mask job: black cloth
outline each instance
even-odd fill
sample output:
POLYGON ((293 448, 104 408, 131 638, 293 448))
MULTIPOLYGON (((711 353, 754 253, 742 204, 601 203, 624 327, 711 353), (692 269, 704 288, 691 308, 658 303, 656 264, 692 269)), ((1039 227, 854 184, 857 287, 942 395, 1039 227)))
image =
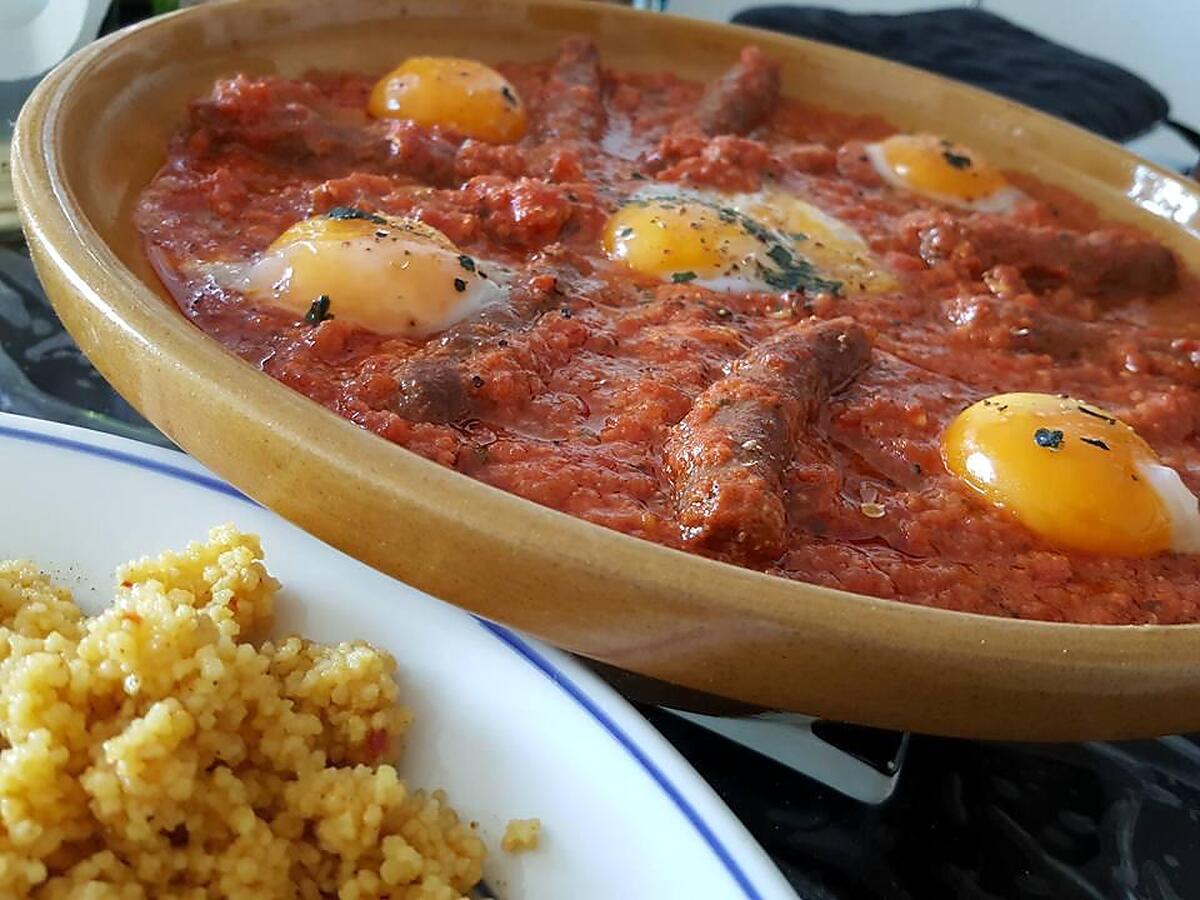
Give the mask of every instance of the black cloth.
POLYGON ((734 22, 805 37, 879 56, 954 78, 1039 109, 1122 143, 1139 136, 1165 120, 1170 110, 1166 98, 1145 81, 1122 68, 1053 43, 994 14, 976 9, 948 9, 899 15, 862 15, 815 7, 773 6, 748 9, 732 17, 734 22))

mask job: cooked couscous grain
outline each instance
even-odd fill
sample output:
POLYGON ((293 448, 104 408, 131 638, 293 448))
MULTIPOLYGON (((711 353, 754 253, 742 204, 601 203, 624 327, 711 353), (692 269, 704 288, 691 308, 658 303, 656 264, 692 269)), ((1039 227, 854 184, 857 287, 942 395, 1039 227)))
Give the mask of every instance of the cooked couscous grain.
POLYGON ((520 852, 537 849, 540 839, 541 823, 539 818, 531 818, 529 819, 514 819, 509 821, 501 841, 501 849, 507 852, 520 852))
POLYGON ((0 897, 377 898, 448 900, 464 896, 481 878, 484 845, 456 815, 440 792, 409 791, 387 760, 412 717, 398 704, 393 658, 361 641, 325 646, 297 637, 258 644, 271 621, 277 584, 263 566, 258 540, 229 526, 213 529, 207 542, 120 568, 115 602, 96 617, 86 618, 65 591, 28 563, 0 563, 0 897))

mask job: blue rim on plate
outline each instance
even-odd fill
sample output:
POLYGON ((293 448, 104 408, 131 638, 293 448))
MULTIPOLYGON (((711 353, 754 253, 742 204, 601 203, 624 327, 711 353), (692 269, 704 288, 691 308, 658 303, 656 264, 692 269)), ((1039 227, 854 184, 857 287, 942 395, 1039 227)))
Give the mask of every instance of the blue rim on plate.
MULTIPOLYGON (((668 797, 701 837, 748 900, 762 900, 767 896, 756 887, 728 849, 683 793, 629 734, 602 709, 565 673, 519 635, 495 623, 473 616, 478 624, 510 649, 536 668, 579 706, 627 752, 668 797)), ((126 451, 91 444, 83 441, 0 423, 0 436, 84 454, 146 470, 178 480, 258 506, 257 502, 227 483, 215 477, 126 451)))

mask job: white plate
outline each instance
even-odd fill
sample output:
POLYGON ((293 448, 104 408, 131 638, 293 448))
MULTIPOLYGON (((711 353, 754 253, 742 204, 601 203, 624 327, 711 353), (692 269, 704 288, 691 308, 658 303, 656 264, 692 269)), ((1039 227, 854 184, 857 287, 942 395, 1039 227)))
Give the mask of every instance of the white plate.
POLYGON ((560 652, 460 611, 372 570, 304 533, 248 499, 183 455, 86 430, 0 414, 0 558, 31 557, 72 589, 81 605, 92 613, 107 601, 116 564, 203 537, 210 526, 229 521, 262 536, 267 566, 284 584, 277 607, 279 628, 327 641, 365 637, 398 657, 403 699, 417 714, 400 767, 409 784, 447 788, 452 803, 467 820, 477 821, 490 850, 485 879, 500 897, 586 900, 795 898, 777 869, 720 800, 667 742, 608 686, 560 652), (506 855, 496 848, 508 818, 537 816, 543 821, 542 847, 533 853, 506 855))

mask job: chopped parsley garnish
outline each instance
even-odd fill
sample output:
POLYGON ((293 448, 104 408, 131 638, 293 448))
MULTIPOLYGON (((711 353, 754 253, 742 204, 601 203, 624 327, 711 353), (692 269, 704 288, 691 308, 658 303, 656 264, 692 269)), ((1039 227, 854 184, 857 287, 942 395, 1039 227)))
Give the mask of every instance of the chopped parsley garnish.
POLYGON ((1100 439, 1083 437, 1079 439, 1084 443, 1106 451, 1110 450, 1110 449, 1106 442, 1100 439))
POLYGON ((955 153, 949 149, 944 149, 942 155, 946 162, 955 169, 966 169, 971 167, 972 161, 969 156, 955 153))
POLYGON ((1053 450, 1058 450, 1062 445, 1064 438, 1064 434, 1062 430, 1056 429, 1038 428, 1034 434, 1034 441, 1040 447, 1053 450))
POLYGON ((634 233, 634 229, 630 226, 623 226, 616 231, 616 236, 620 239, 625 239, 631 237, 634 233))
POLYGON ((464 292, 466 289, 466 281, 460 278, 454 278, 453 283, 454 287, 457 292, 464 292))
POLYGON ((465 255, 458 255, 458 261, 463 269, 469 272, 475 272, 476 270, 475 262, 472 257, 465 255))
MULTIPOLYGON (((820 276, 818 269, 803 257, 793 252, 791 244, 799 240, 807 240, 807 235, 780 232, 731 207, 718 206, 698 197, 665 195, 631 200, 629 204, 644 207, 653 204, 669 209, 678 209, 687 204, 699 204, 714 210, 721 222, 736 226, 767 248, 766 255, 773 265, 758 262, 756 267, 759 278, 770 287, 782 292, 797 291, 808 293, 839 293, 843 283, 820 276)), ((673 275, 671 280, 676 284, 695 279, 694 273, 680 272, 673 275)))
POLYGON ((760 266, 759 274, 768 285, 782 291, 800 290, 806 293, 815 293, 826 292, 837 295, 842 283, 821 277, 814 266, 806 260, 793 254, 790 250, 781 244, 774 244, 768 251, 767 256, 780 267, 776 270, 765 266, 760 266))
POLYGON ((516 96, 508 85, 504 85, 501 89, 501 93, 505 100, 512 106, 516 106, 518 102, 516 96))
POLYGON ((387 225, 387 220, 376 214, 370 213, 353 207, 345 206, 338 206, 329 210, 326 214, 326 218, 337 220, 364 220, 380 225, 387 225))
POLYGON ((304 319, 307 323, 315 325, 320 323, 326 320, 334 318, 330 311, 331 300, 328 295, 323 294, 313 301, 305 315, 304 319))
POLYGON ((792 264, 792 258, 790 253, 785 248, 780 245, 776 245, 769 250, 767 256, 783 268, 792 264))

